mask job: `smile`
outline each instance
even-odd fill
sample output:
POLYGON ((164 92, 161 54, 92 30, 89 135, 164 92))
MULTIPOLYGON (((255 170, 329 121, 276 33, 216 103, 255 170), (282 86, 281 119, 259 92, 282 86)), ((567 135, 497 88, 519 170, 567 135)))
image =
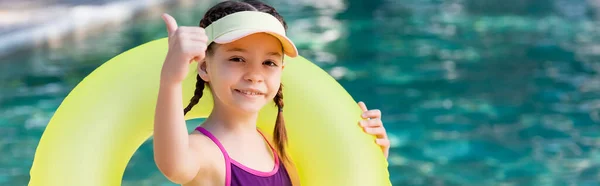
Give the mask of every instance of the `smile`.
POLYGON ((251 97, 257 96, 261 96, 265 94, 257 91, 251 90, 243 90, 235 89, 235 91, 244 95, 249 96, 253 96, 251 97))

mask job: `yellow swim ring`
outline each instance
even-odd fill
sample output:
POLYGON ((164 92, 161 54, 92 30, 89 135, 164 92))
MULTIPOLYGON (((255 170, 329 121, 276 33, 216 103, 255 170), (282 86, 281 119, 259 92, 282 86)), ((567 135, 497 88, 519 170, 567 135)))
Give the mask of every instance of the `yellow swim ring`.
MULTIPOLYGON (((153 133, 154 110, 158 93, 160 72, 168 47, 166 37, 139 46, 123 53, 106 62, 81 81, 68 95, 56 111, 45 130, 37 147, 30 173, 30 186, 120 186, 125 168, 134 153, 153 133)), ((358 124, 361 111, 353 99, 338 82, 317 66, 302 57, 286 58, 287 64, 283 74, 284 98, 286 105, 285 116, 289 139, 289 154, 297 168, 301 184, 307 186, 376 186, 391 185, 386 161, 380 149, 374 142, 374 137, 364 133, 358 124)), ((267 134, 272 135, 277 108, 271 103, 261 110, 258 127, 267 134)), ((198 105, 186 115, 186 119, 203 118, 208 116, 212 108, 212 96, 203 96, 198 105)), ((185 81, 182 102, 186 105, 193 92, 195 81, 195 65, 191 65, 189 76, 185 81)), ((210 94, 209 90, 205 89, 205 95, 210 94)))

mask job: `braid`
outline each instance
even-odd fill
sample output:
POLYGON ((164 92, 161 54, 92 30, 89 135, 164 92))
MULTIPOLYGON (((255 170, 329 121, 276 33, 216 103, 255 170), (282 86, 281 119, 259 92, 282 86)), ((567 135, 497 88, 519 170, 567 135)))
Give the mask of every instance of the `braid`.
POLYGON ((205 83, 197 73, 197 77, 196 88, 194 92, 194 96, 191 99, 189 104, 188 105, 184 110, 184 115, 192 109, 192 107, 196 105, 199 101, 203 94, 203 90, 205 86, 205 83))
POLYGON ((274 129, 274 141, 276 145, 276 147, 282 160, 286 161, 287 159, 286 153, 285 151, 285 147, 287 143, 287 135, 283 114, 283 109, 284 105, 283 100, 283 94, 282 90, 283 86, 281 83, 275 98, 274 96, 274 101, 278 109, 277 117, 276 122, 274 129))

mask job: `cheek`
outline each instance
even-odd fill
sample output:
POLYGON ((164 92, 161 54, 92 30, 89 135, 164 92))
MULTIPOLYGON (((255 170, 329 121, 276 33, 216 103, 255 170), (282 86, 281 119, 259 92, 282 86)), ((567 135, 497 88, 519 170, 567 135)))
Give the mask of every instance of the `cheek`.
MULTIPOLYGON (((274 97, 276 93, 277 93, 281 83, 281 76, 279 73, 278 75, 271 77, 268 82, 267 86, 269 86, 269 90, 273 97, 274 97)), ((283 88, 285 88, 284 86, 283 88)))
POLYGON ((214 77, 220 81, 224 82, 231 81, 234 77, 235 76, 239 74, 239 69, 233 68, 235 67, 227 64, 229 63, 225 62, 220 62, 219 64, 215 64, 212 70, 213 73, 211 77, 214 77))
POLYGON ((215 65, 211 70, 209 73, 209 75, 211 79, 212 87, 218 91, 229 91, 229 90, 234 83, 235 85, 236 75, 238 74, 235 69, 229 68, 225 66, 219 66, 215 65))

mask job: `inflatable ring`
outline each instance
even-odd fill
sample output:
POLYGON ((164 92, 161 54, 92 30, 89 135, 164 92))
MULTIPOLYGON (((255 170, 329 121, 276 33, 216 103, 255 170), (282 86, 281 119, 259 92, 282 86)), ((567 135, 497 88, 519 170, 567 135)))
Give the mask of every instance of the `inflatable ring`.
MULTIPOLYGON (((45 130, 37 147, 30 173, 30 186, 113 186, 121 184, 124 171, 134 152, 152 135, 154 114, 159 85, 160 71, 168 49, 167 39, 163 38, 144 44, 118 55, 99 67, 81 81, 65 98, 54 114, 45 130)), ((319 67, 299 56, 295 58, 286 58, 286 67, 283 73, 285 117, 289 140, 288 153, 296 166, 301 185, 312 186, 330 185, 335 186, 370 186, 391 185, 386 161, 380 149, 374 142, 374 137, 363 132, 358 123, 361 111, 354 100, 337 81, 319 67)), ((265 134, 272 135, 277 108, 270 103, 259 112, 259 127, 265 134)), ((186 115, 186 119, 203 118, 208 116, 212 108, 212 96, 203 96, 198 105, 186 115)), ((194 91, 196 65, 190 65, 190 72, 183 86, 183 102, 185 106, 194 91)), ((205 95, 210 94, 209 90, 205 89, 205 95)))

